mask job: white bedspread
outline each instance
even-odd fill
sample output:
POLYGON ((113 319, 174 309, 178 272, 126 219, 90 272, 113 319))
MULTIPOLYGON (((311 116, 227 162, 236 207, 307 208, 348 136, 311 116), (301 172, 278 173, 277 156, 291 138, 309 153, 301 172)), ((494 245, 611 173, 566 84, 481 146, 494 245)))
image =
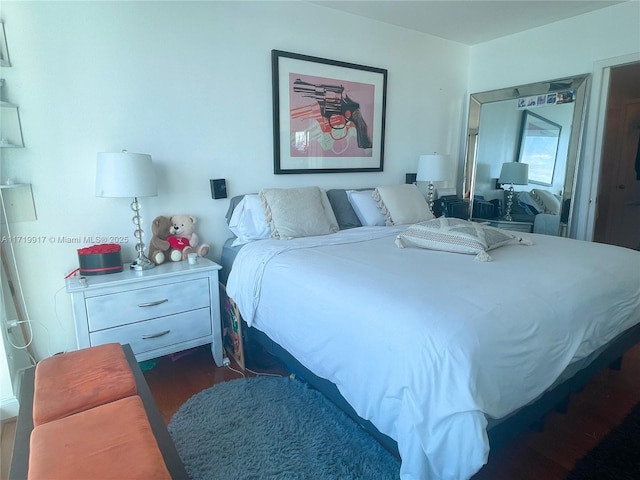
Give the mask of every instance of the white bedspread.
POLYGON ((238 254, 226 287, 247 323, 263 331, 317 375, 332 381, 360 416, 397 441, 402 460, 402 479, 463 479, 471 477, 486 462, 489 450, 486 432, 487 416, 500 418, 535 399, 552 384, 569 363, 584 357, 640 320, 640 253, 628 249, 543 235, 530 235, 533 246, 510 245, 491 251, 492 263, 474 262, 474 256, 412 248, 398 249, 393 242, 397 233, 407 227, 362 227, 330 235, 285 241, 264 240, 245 245, 238 254))

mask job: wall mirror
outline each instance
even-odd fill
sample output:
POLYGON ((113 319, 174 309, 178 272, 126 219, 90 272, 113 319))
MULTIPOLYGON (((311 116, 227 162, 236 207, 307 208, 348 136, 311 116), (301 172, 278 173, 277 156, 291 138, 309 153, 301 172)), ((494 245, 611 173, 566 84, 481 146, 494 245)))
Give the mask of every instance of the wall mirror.
POLYGON ((466 150, 462 183, 462 194, 469 199, 469 218, 487 220, 496 226, 533 232, 571 236, 571 202, 575 186, 587 93, 589 74, 471 94, 470 100, 466 150), (511 186, 499 184, 502 165, 508 162, 520 162, 529 164, 528 183, 514 186, 516 197, 513 202, 513 225, 504 222, 505 208, 505 191, 511 186))

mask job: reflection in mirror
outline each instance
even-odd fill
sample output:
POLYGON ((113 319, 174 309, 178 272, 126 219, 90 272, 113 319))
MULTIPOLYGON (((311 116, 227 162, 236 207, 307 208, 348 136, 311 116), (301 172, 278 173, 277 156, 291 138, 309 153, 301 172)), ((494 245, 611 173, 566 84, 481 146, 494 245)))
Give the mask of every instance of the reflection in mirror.
POLYGON ((469 217, 473 220, 480 219, 500 228, 557 235, 571 235, 571 200, 574 189, 585 106, 588 74, 573 77, 474 94, 470 96, 468 131, 463 182, 464 197, 469 199, 469 217), (505 190, 511 186, 498 183, 503 163, 520 162, 529 164, 528 183, 516 186, 509 220, 505 219, 506 201, 505 190))
POLYGON ((519 153, 517 162, 529 164, 528 179, 529 183, 535 183, 547 186, 552 186, 560 135, 562 129, 561 125, 555 123, 543 117, 525 109, 523 119, 520 140, 519 153))

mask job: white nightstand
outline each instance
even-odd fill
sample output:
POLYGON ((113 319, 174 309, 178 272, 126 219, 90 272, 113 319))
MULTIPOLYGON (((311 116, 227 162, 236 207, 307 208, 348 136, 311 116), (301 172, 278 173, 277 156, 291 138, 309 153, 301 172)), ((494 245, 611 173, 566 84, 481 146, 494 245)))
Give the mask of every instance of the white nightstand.
POLYGON ((111 342, 130 344, 138 361, 157 357, 210 343, 215 365, 222 366, 223 351, 219 302, 218 272, 221 266, 205 258, 198 258, 198 262, 192 265, 185 261, 165 263, 149 270, 133 271, 125 264, 123 272, 96 276, 72 277, 66 281, 66 291, 71 294, 78 349, 111 342))
POLYGON ((533 231, 533 222, 510 221, 502 220, 487 220, 486 222, 491 226, 502 229, 530 233, 533 231))

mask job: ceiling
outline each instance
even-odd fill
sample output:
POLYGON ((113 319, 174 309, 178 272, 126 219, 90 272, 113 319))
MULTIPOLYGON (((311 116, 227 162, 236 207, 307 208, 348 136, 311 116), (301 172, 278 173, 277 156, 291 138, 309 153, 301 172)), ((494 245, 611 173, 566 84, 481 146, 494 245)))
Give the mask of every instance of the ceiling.
MULTIPOLYGON (((311 3, 405 28, 425 33, 467 45, 473 45, 523 31, 624 2, 611 0, 600 1, 596 0, 460 0, 331 0, 329 1, 312 1, 311 3)), ((640 0, 627 0, 637 2, 640 8, 640 0)))

